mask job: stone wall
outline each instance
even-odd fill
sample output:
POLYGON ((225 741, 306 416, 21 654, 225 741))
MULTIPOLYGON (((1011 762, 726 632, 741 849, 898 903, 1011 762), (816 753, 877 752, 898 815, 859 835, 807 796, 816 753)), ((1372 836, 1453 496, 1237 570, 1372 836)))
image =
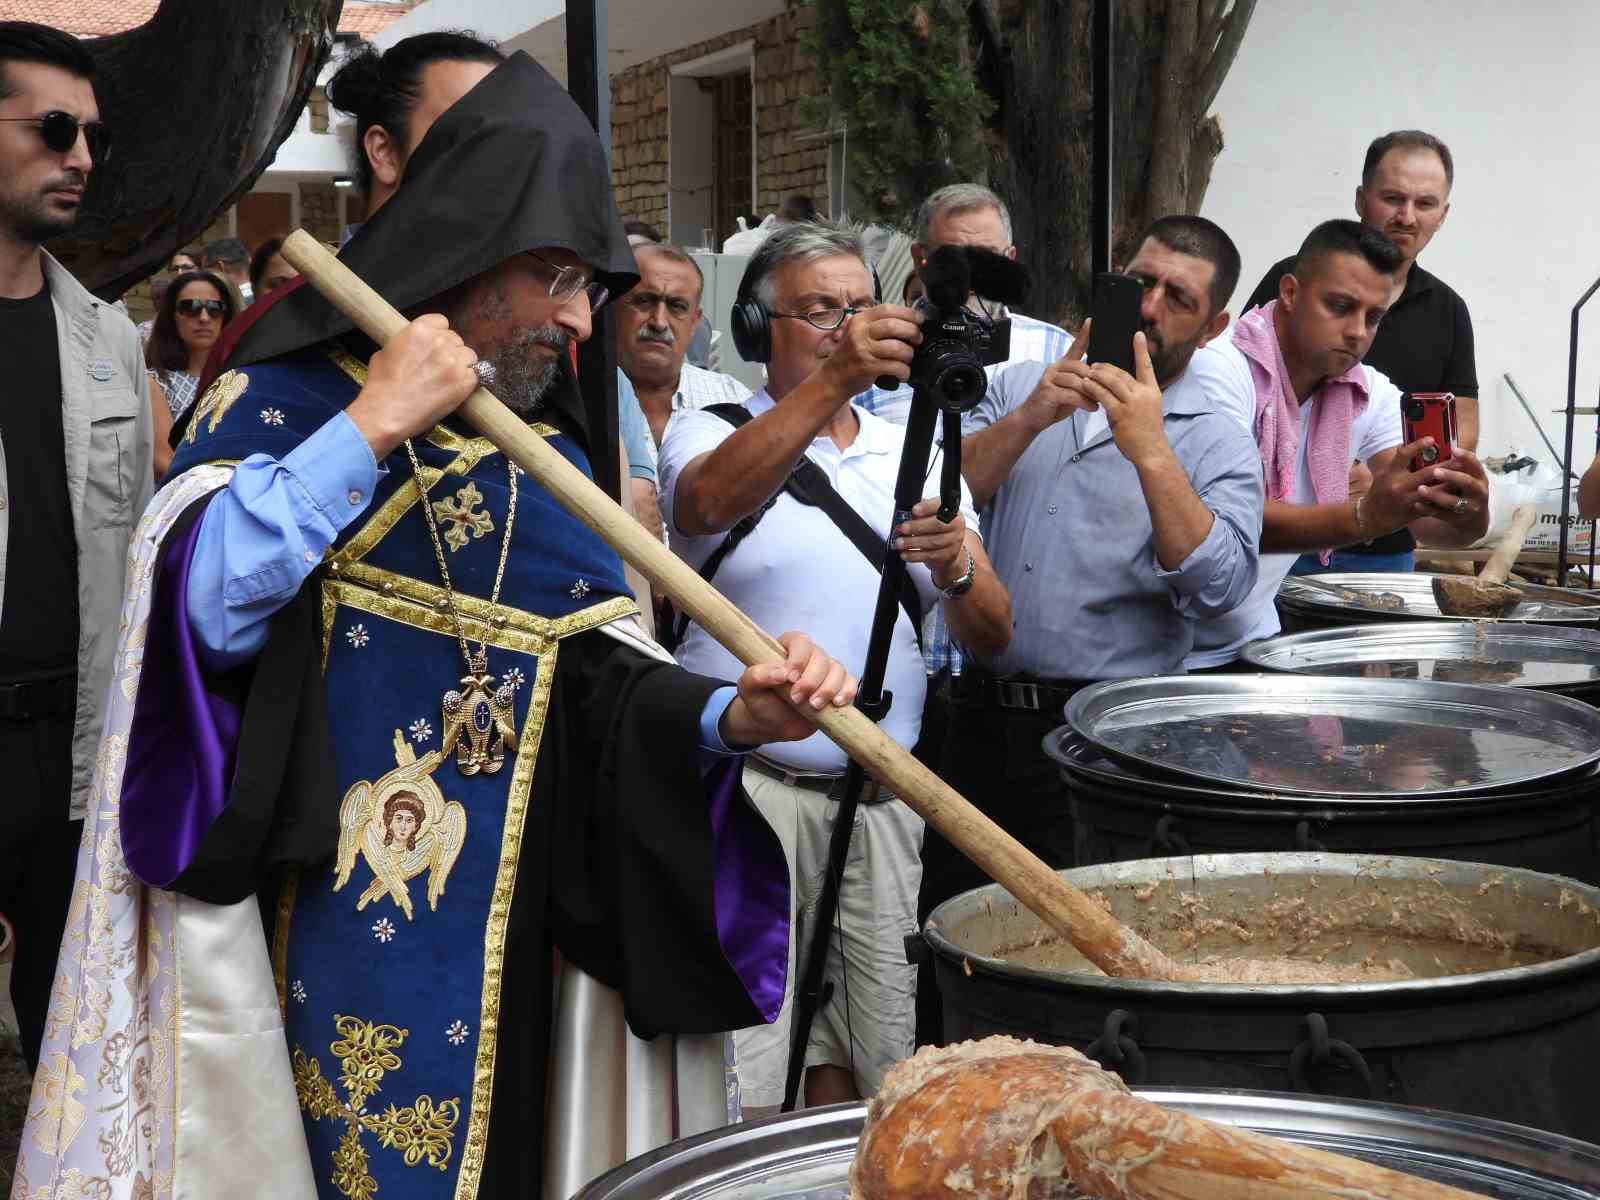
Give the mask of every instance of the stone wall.
POLYGON ((304 181, 299 184, 300 204, 300 225, 321 242, 338 245, 342 230, 339 215, 339 203, 338 190, 330 183, 317 183, 304 181))
POLYGON ((820 91, 814 66, 800 46, 814 16, 810 4, 791 1, 789 9, 778 17, 721 37, 691 45, 621 72, 612 77, 612 169, 617 202, 625 218, 647 221, 666 233, 669 157, 668 99, 670 67, 745 42, 754 42, 753 95, 756 143, 757 218, 776 210, 784 197, 794 192, 808 193, 825 213, 828 205, 827 141, 796 142, 795 136, 807 132, 799 111, 801 99, 820 91))

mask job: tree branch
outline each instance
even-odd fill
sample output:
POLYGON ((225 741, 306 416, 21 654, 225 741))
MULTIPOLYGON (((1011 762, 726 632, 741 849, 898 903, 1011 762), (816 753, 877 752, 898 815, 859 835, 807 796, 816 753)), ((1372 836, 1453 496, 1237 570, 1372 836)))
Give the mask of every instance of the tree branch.
MULTIPOLYGON (((1198 100, 1193 111, 1202 115, 1209 111, 1236 56, 1256 7, 1256 0, 1234 0, 1224 20, 1224 26, 1203 69, 1196 74, 1198 100)), ((1203 47, 1209 44, 1202 42, 1203 47)))
POLYGON ((1204 56, 1203 61, 1208 61, 1223 31, 1227 15, 1226 0, 1201 0, 1197 46, 1199 53, 1204 56))
POLYGON ((1219 119, 1214 114, 1201 121, 1197 127, 1193 144, 1190 153, 1185 212, 1194 214, 1199 212, 1210 181, 1215 161, 1224 146, 1224 139, 1219 119))

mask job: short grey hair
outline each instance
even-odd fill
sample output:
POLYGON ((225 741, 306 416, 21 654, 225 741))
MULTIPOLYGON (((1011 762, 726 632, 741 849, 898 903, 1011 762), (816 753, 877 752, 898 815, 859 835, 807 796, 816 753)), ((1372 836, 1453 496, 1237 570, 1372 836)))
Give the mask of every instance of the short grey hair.
POLYGON ((770 309, 776 304, 772 276, 779 267, 792 262, 803 262, 838 256, 852 256, 866 263, 865 249, 859 226, 821 222, 798 222, 780 226, 763 241, 747 265, 740 287, 741 296, 754 298, 770 309))
POLYGON ((674 262, 691 267, 697 276, 700 296, 703 300, 704 288, 704 276, 702 268, 688 251, 677 245, 659 242, 647 242, 642 245, 633 247, 636 261, 645 253, 655 253, 674 262))
POLYGON ((990 207, 998 213, 1007 243, 1013 242, 1013 227, 1008 209, 999 196, 987 187, 972 183, 956 183, 939 189, 929 196, 918 209, 915 241, 924 245, 928 243, 931 225, 942 216, 990 207))

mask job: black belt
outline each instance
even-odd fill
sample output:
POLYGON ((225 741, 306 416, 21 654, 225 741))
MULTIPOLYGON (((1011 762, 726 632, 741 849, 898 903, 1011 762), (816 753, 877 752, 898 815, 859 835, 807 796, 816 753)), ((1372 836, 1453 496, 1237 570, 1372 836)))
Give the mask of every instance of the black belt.
MULTIPOLYGON (((777 766, 751 753, 745 757, 746 764, 761 774, 789 785, 822 794, 832 801, 842 801, 844 797, 846 775, 797 774, 777 766)), ((860 797, 860 803, 870 805, 886 802, 894 798, 892 794, 883 790, 878 783, 869 777, 865 781, 860 797)))
POLYGON ((0 684, 0 720, 23 721, 75 714, 77 681, 74 674, 55 678, 6 684, 0 684))
POLYGON ((969 706, 1020 712, 1031 712, 1055 718, 1061 718, 1061 711, 1072 696, 1093 681, 1077 680, 1047 680, 1024 676, 995 677, 969 667, 962 674, 955 685, 958 701, 969 706))

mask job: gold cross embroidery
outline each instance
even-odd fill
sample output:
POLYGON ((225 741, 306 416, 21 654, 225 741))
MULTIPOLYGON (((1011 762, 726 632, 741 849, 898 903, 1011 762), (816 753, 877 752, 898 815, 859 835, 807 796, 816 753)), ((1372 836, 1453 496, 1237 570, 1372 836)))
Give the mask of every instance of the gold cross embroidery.
POLYGON ((348 1098, 341 1101, 332 1082, 322 1075, 320 1062, 296 1046, 292 1056, 294 1082, 300 1107, 315 1120, 343 1120, 347 1127, 333 1156, 333 1185, 350 1200, 372 1200, 379 1186, 370 1173, 368 1155, 361 1139, 363 1132, 377 1135, 379 1146, 400 1151, 407 1168, 423 1163, 445 1172, 452 1154, 452 1139, 460 1117, 459 1097, 439 1103, 420 1095, 412 1105, 398 1109, 392 1103, 381 1113, 368 1113, 365 1103, 378 1091, 387 1072, 399 1069, 403 1063, 396 1052, 410 1031, 336 1014, 333 1021, 341 1037, 329 1046, 340 1065, 339 1082, 348 1098))
POLYGON ((433 510, 443 528, 443 540, 450 546, 452 553, 466 546, 471 538, 482 538, 494 530, 491 514, 485 511, 477 511, 477 506, 483 502, 483 497, 474 483, 469 482, 452 497, 433 502, 433 510))

